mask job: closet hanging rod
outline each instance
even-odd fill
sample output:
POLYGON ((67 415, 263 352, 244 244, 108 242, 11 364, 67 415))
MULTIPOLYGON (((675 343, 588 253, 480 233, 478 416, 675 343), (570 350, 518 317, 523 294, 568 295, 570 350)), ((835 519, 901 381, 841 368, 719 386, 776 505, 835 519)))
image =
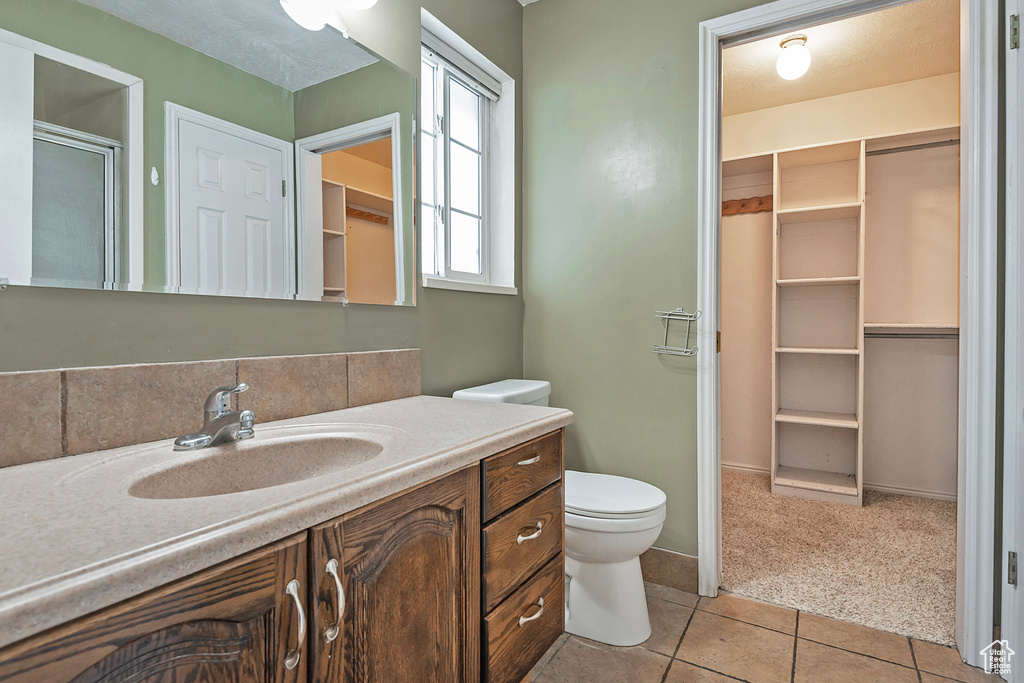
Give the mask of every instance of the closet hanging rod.
POLYGON ((960 138, 954 139, 897 147, 875 150, 870 150, 865 152, 865 156, 872 156, 927 149, 951 146, 960 144, 960 138))
POLYGON ((885 332, 864 332, 864 339, 920 339, 931 340, 958 339, 960 335, 956 332, 942 333, 907 333, 885 332))

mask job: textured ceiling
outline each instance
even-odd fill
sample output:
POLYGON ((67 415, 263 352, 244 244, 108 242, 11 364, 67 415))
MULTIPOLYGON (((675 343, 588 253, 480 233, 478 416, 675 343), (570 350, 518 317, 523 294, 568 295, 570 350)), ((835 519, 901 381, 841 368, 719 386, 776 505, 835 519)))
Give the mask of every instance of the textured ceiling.
POLYGON ((294 23, 275 0, 78 0, 201 52, 291 91, 295 91, 372 64, 378 59, 331 29, 309 32, 294 23))
POLYGON ((914 3, 809 28, 796 30, 747 44, 723 50, 723 115, 729 115, 955 72, 959 71, 959 0, 921 0, 914 3), (794 81, 787 81, 778 76, 775 67, 781 39, 795 33, 805 34, 813 62, 804 76, 794 81))

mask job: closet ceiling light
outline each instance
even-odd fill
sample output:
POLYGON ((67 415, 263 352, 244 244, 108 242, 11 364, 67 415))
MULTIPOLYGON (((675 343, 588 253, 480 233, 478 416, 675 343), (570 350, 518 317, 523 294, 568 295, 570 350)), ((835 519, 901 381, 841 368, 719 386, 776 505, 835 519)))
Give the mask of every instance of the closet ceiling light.
POLYGON ((806 46, 807 37, 803 34, 790 36, 782 40, 780 44, 782 51, 777 60, 776 67, 778 73, 783 79, 790 80, 798 79, 806 73, 811 63, 811 55, 806 46))
POLYGON ((331 18, 336 9, 345 9, 364 10, 369 9, 375 5, 378 0, 280 0, 280 4, 292 20, 302 27, 312 31, 318 31, 324 28, 331 18))

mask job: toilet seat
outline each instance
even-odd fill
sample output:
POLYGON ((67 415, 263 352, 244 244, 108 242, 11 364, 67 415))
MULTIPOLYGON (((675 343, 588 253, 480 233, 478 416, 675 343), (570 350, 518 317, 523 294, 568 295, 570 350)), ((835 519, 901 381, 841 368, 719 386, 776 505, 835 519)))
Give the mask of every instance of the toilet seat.
POLYGON ((565 475, 565 513, 583 517, 613 520, 644 519, 658 516, 660 511, 663 520, 666 501, 666 494, 657 487, 637 480, 611 475, 566 470, 565 475))

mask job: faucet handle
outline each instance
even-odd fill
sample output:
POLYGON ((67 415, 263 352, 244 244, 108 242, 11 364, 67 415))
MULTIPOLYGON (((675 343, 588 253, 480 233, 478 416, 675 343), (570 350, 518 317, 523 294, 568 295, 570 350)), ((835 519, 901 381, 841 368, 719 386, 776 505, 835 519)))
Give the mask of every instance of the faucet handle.
POLYGON ((204 407, 205 414, 218 416, 230 411, 230 396, 248 390, 248 385, 244 383, 239 383, 234 386, 226 386, 218 388, 211 393, 206 400, 204 407))

